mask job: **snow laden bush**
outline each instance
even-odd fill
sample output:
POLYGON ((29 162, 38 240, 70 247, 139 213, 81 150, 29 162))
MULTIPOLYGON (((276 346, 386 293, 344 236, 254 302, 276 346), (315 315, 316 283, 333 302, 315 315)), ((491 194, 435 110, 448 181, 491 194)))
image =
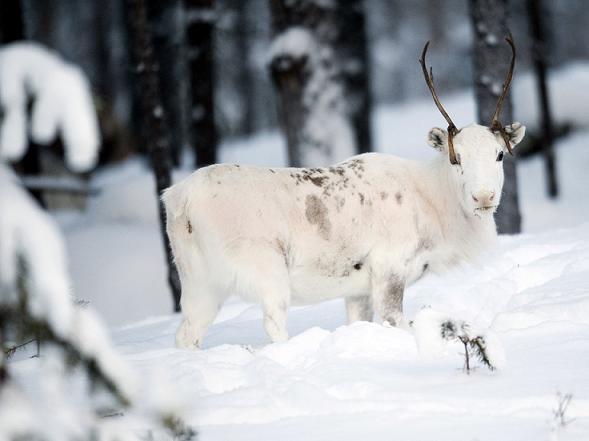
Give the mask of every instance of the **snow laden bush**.
POLYGON ((420 352, 427 356, 440 356, 447 352, 448 343, 454 342, 462 346, 464 361, 464 371, 469 375, 473 368, 473 358, 478 360, 480 364, 492 371, 503 367, 505 363, 505 357, 503 347, 495 335, 489 330, 482 330, 462 320, 454 318, 446 314, 425 307, 417 314, 413 323, 417 342, 420 352))
POLYGON ((76 66, 66 62, 57 54, 37 44, 28 42, 19 42, 3 46, 0 50, 0 107, 2 116, 0 118, 0 161, 18 161, 24 156, 28 143, 28 132, 34 142, 40 144, 50 144, 60 135, 64 144, 66 159, 69 168, 77 172, 88 170, 95 165, 100 141, 100 133, 89 84, 83 72, 76 66), (28 122, 28 108, 31 101, 30 122, 28 122))
POLYGON ((180 405, 171 398, 169 388, 165 394, 155 381, 147 387, 139 383, 136 377, 113 350, 104 328, 97 316, 90 309, 77 307, 68 293, 70 284, 62 238, 51 217, 39 209, 34 201, 20 185, 16 176, 4 165, 0 164, 0 287, 0 341, 3 350, 0 356, 0 439, 62 440, 67 439, 136 439, 138 435, 130 429, 138 422, 157 431, 167 431, 171 438, 186 440, 194 438, 195 432, 192 428, 185 426, 180 417, 180 405), (12 372, 7 355, 11 346, 35 338, 43 348, 39 361, 40 373, 35 381, 35 387, 23 387, 22 372, 12 372))

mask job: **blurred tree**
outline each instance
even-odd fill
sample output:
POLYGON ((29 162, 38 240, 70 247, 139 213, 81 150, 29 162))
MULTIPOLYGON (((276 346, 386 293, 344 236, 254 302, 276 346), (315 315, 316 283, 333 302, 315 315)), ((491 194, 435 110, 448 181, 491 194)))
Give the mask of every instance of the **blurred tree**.
MULTIPOLYGON (((0 0, 0 44, 2 45, 11 43, 15 41, 26 39, 22 7, 20 0, 0 0)), ((39 175, 42 171, 39 150, 39 146, 31 142, 24 157, 15 165, 15 169, 21 174, 33 176, 39 175)), ((45 204, 43 197, 43 192, 40 190, 31 190, 30 193, 43 208, 45 204)))
POLYGON ((371 150, 370 118, 371 102, 368 81, 368 65, 363 4, 361 0, 331 2, 270 0, 274 35, 270 68, 272 78, 279 96, 281 121, 286 134, 290 162, 292 166, 311 165, 326 165, 354 154, 371 150))
POLYGON ((239 70, 237 83, 241 105, 241 133, 245 135, 251 135, 254 130, 254 105, 253 82, 250 65, 250 40, 249 33, 250 29, 248 17, 248 8, 245 1, 237 1, 236 9, 237 21, 236 25, 237 33, 237 54, 239 58, 236 64, 239 70))
POLYGON ((187 21, 186 34, 190 76, 191 101, 189 107, 190 135, 191 145, 194 150, 196 158, 195 167, 200 167, 209 165, 217 162, 217 134, 214 113, 214 77, 213 54, 213 34, 215 17, 214 0, 184 0, 187 21))
POLYGON ((540 102, 541 118, 541 142, 545 163, 547 178, 547 188, 549 196, 555 198, 558 194, 558 186, 556 173, 555 158, 553 151, 554 132, 551 111, 547 80, 547 50, 545 24, 546 11, 543 7, 541 0, 527 0, 529 23, 532 36, 532 57, 538 92, 540 102))
MULTIPOLYGON (((504 39, 509 33, 507 24, 509 8, 508 0, 469 0, 474 37, 474 50, 473 54, 475 93, 479 124, 489 125, 502 89, 503 82, 508 71, 511 58, 510 50, 504 39)), ((515 156, 505 155, 504 165, 505 181, 501 203, 495 217, 499 234, 513 234, 521 232, 521 216, 519 207, 515 156)), ((503 105, 501 121, 504 125, 513 122, 513 114, 510 96, 508 94, 503 105)))
POLYGON ((1 44, 5 44, 25 38, 21 4, 20 0, 0 0, 0 40, 1 44))
POLYGON ((184 46, 183 5, 182 0, 149 0, 147 4, 149 21, 153 32, 153 45, 159 68, 158 72, 160 82, 162 101, 166 112, 167 120, 170 130, 171 152, 174 165, 179 166, 182 150, 187 143, 186 130, 186 96, 187 84, 184 46))
POLYGON ((142 115, 148 142, 148 150, 155 177, 159 212, 160 227, 168 268, 168 280, 172 293, 175 311, 180 311, 180 285, 178 273, 174 263, 169 241, 166 231, 166 217, 165 208, 161 199, 162 192, 172 184, 171 169, 170 141, 165 112, 162 103, 158 76, 157 64, 151 38, 151 31, 148 24, 145 0, 127 0, 129 25, 133 38, 132 45, 136 66, 137 80, 141 94, 142 115))

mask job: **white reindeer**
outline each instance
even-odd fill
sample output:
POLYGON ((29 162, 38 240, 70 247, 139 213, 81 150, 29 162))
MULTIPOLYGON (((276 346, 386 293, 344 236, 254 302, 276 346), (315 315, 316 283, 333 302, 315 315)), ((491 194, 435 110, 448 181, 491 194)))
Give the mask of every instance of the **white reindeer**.
POLYGON ((262 304, 264 315, 264 326, 273 342, 287 339, 287 312, 290 305, 314 303, 338 297, 345 297, 349 321, 373 319, 373 306, 382 321, 397 326, 403 323, 403 290, 427 271, 439 272, 459 262, 471 259, 497 237, 493 214, 499 205, 504 179, 502 161, 505 149, 509 152, 524 137, 525 127, 518 123, 502 126, 498 118, 511 81, 515 58, 515 48, 512 40, 508 38, 513 54, 510 68, 490 127, 474 124, 458 130, 440 103, 425 65, 425 58, 429 42, 424 48, 420 62, 435 103, 449 124, 448 131, 433 127, 427 142, 441 153, 432 163, 421 163, 383 154, 371 153, 360 155, 328 168, 269 168, 232 165, 215 165, 201 169, 166 191, 163 197, 167 211, 167 229, 181 280, 183 320, 177 333, 176 342, 179 347, 196 348, 226 298, 233 292, 262 304))

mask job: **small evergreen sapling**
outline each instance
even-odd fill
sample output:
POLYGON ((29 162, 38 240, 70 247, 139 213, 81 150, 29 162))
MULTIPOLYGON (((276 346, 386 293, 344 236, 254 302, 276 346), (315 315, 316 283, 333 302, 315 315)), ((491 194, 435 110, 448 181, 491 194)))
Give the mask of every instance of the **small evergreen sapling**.
POLYGON ((468 375, 472 369, 470 360, 473 356, 477 357, 482 364, 486 366, 489 370, 494 371, 496 368, 492 363, 487 351, 487 344, 484 335, 472 335, 468 323, 461 321, 457 321, 449 319, 441 324, 440 328, 441 332, 441 336, 444 340, 451 341, 458 341, 462 343, 464 347, 464 354, 465 360, 464 369, 468 375))

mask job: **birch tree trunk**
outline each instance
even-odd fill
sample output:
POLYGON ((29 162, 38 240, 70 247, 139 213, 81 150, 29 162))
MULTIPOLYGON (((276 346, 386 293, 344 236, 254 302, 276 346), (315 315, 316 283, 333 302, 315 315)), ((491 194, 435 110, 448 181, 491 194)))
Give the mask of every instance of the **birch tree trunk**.
POLYGON ((186 12, 186 38, 190 75, 190 95, 191 99, 189 113, 191 144, 196 156, 196 167, 203 167, 217 162, 217 134, 214 115, 214 81, 213 34, 215 17, 214 0, 184 0, 186 12))
POLYGON ((363 4, 361 0, 322 2, 307 0, 292 2, 285 0, 270 0, 274 38, 271 50, 270 71, 279 100, 279 116, 286 135, 290 164, 294 166, 317 166, 330 164, 355 154, 371 150, 370 119, 371 100, 368 84, 368 69, 363 4))
POLYGON ((171 175, 171 168, 170 145, 164 110, 161 99, 156 60, 151 39, 151 34, 148 24, 145 0, 127 0, 129 24, 132 36, 132 47, 136 64, 137 81, 141 91, 141 112, 146 133, 147 147, 156 183, 156 196, 158 200, 160 227, 168 269, 168 280, 172 293, 175 311, 180 311, 180 284, 178 275, 172 255, 170 245, 165 226, 166 220, 165 208, 161 199, 162 192, 172 184, 171 175))
MULTIPOLYGON (((511 51, 504 39, 508 34, 507 22, 509 10, 508 0, 469 0, 471 16, 471 21, 475 38, 473 55, 475 92, 479 124, 489 126, 511 60, 511 51)), ((516 158, 505 154, 504 164, 505 180, 500 207, 495 215, 498 232, 504 234, 514 234, 521 232, 521 216, 519 208, 516 168, 516 158)), ((505 125, 513 122, 513 116, 511 99, 509 94, 505 99, 500 120, 505 125)))

